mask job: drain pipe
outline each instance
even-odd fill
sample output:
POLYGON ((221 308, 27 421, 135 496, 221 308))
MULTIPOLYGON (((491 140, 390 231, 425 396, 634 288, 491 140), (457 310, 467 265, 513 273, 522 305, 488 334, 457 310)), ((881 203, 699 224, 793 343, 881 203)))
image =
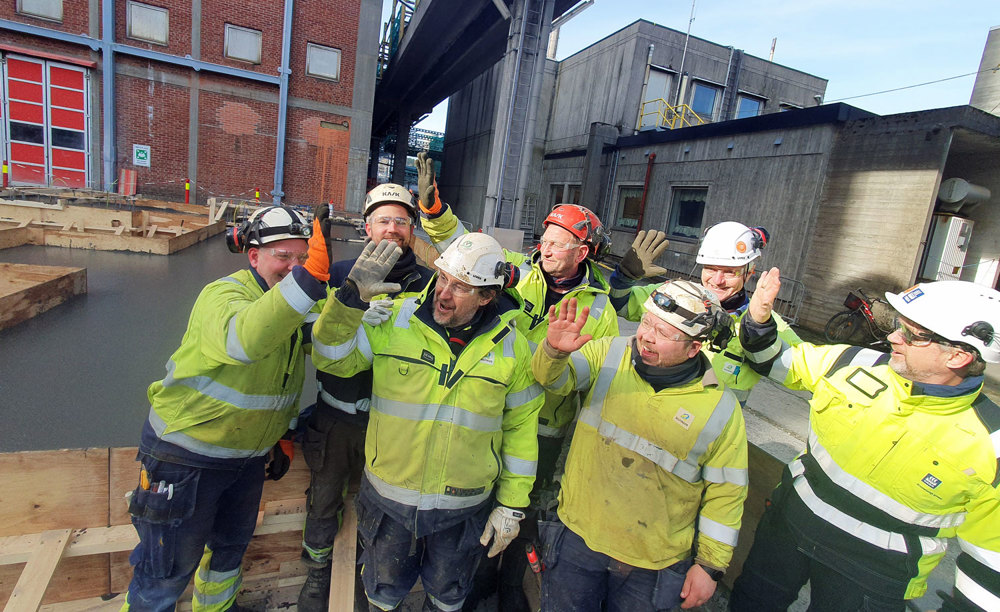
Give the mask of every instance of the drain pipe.
POLYGON ((654 152, 649 154, 644 182, 643 191, 640 204, 639 218, 638 219, 636 228, 637 232, 641 230, 646 205, 652 168, 656 158, 656 153, 654 152))
POLYGON ((273 204, 280 205, 284 196, 283 183, 286 129, 287 125, 289 85, 289 67, 292 30, 293 6, 295 0, 285 0, 284 7, 284 15, 281 64, 279 71, 279 107, 275 156, 274 187, 272 192, 273 204))

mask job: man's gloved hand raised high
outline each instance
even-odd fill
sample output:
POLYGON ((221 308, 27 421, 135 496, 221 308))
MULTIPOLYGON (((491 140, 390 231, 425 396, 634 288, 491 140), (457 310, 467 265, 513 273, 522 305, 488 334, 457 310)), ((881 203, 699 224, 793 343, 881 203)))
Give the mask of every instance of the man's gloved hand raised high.
POLYGON ((655 260, 665 251, 669 244, 665 233, 661 231, 647 231, 643 230, 638 232, 636 237, 631 247, 622 258, 619 264, 620 269, 625 276, 633 280, 637 280, 666 274, 667 270, 654 264, 655 260))
POLYGON ((352 282, 356 288, 361 299, 365 302, 370 302, 374 296, 382 294, 392 294, 401 291, 401 286, 396 283, 386 283, 385 279, 395 265, 402 253, 402 249, 395 243, 388 240, 383 240, 376 245, 373 241, 367 244, 348 274, 348 280, 352 282))
POLYGON ((329 206, 320 204, 315 208, 312 233, 308 242, 308 258, 304 267, 314 278, 320 281, 328 281, 330 277, 329 271, 332 256, 331 239, 331 228, 332 222, 329 218, 329 206))
POLYGON ((430 158, 428 152, 420 152, 417 157, 416 164, 418 175, 418 184, 419 198, 418 203, 421 211, 429 215, 437 215, 443 210, 443 204, 439 198, 436 183, 436 177, 434 165, 434 160, 430 158))
POLYGON ((479 543, 486 547, 492 537, 493 543, 488 552, 488 558, 494 557, 505 549, 518 536, 520 528, 519 523, 526 516, 523 511, 502 506, 498 506, 492 510, 479 543))

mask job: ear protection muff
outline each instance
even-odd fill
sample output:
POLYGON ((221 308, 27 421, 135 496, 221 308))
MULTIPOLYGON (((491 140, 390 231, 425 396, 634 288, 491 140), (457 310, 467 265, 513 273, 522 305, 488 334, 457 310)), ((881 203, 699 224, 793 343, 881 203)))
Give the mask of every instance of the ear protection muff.
POLYGON ((769 234, 765 228, 757 226, 758 227, 750 227, 749 229, 752 235, 752 248, 756 250, 762 250, 766 245, 769 240, 769 234))
POLYGON ((593 242, 589 247, 595 251, 590 255, 594 262, 598 262, 604 259, 610 253, 611 247, 611 237, 603 226, 596 228, 593 232, 593 242))
POLYGON ((238 254, 246 251, 251 238, 256 238, 259 244, 259 226, 263 215, 261 214, 252 219, 249 218, 243 221, 238 227, 234 226, 231 230, 227 231, 226 238, 227 246, 230 252, 238 254))
POLYGON ((496 266, 494 273, 496 277, 502 279, 502 289, 508 289, 514 287, 517 283, 519 279, 519 268, 510 263, 503 261, 499 261, 496 266))
POLYGON ((997 340, 993 326, 989 323, 985 321, 978 321, 965 327, 961 332, 962 336, 970 336, 983 342, 984 346, 988 346, 997 340))
POLYGON ((734 334, 734 323, 732 317, 727 313, 723 311, 717 311, 714 316, 709 334, 708 341, 715 352, 720 352, 727 347, 734 334))

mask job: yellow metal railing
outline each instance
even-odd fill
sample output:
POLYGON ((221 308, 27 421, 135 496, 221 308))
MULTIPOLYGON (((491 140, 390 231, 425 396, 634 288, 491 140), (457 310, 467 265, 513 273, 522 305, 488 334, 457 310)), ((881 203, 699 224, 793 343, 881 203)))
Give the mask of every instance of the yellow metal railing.
POLYGON ((647 127, 656 127, 672 129, 704 124, 709 122, 685 104, 673 106, 661 98, 643 102, 640 107, 639 122, 638 130, 647 127), (647 119, 653 119, 652 123, 647 119))

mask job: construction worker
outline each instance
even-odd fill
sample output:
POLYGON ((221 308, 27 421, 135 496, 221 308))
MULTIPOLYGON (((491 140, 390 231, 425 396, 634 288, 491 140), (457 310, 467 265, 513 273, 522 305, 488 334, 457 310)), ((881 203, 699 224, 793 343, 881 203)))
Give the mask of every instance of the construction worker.
MULTIPOLYGON (((310 484, 307 496, 307 513, 303 536, 302 560, 310 569, 298 598, 297 606, 302 612, 319 612, 327 609, 330 585, 329 560, 342 517, 344 495, 350 479, 360 475, 364 461, 364 443, 372 385, 371 370, 363 370, 346 379, 317 369, 318 392, 314 411, 310 415, 302 444, 302 453, 310 469, 310 484)), ((400 291, 374 297, 364 320, 374 326, 389 317, 391 300, 420 295, 432 276, 432 271, 418 264, 412 248, 417 209, 415 198, 406 188, 395 184, 376 185, 367 195, 363 211, 367 236, 376 244, 387 239, 402 248, 402 255, 388 274, 387 281, 400 284, 400 291)), ((329 287, 334 291, 343 284, 356 259, 335 262, 330 269, 329 287)), ((327 206, 316 209, 323 233, 328 237, 330 224, 327 206)))
POLYGON ((552 393, 584 393, 583 406, 572 441, 559 495, 558 522, 540 524, 543 545, 542 610, 581 612, 607 610, 657 611, 700 606, 711 598, 728 565, 737 541, 747 489, 747 443, 743 417, 736 397, 719 381, 702 347, 713 342, 725 345, 733 323, 711 292, 696 283, 680 280, 666 282, 649 296, 636 336, 594 339, 580 333, 588 311, 583 307, 579 317, 573 300, 551 309, 546 341, 535 353, 531 365, 538 382, 552 393))
MULTIPOLYGON (((740 223, 728 221, 711 226, 705 233, 698 250, 695 262, 701 266, 701 283, 716 295, 722 306, 733 318, 737 325, 746 311, 750 299, 746 285, 769 239, 769 233, 762 227, 748 227, 740 223)), ((658 284, 636 285, 641 279, 666 274, 665 269, 652 263, 668 246, 665 232, 639 231, 633 244, 609 279, 611 301, 618 314, 631 321, 637 321, 642 314, 642 305, 658 284)), ((735 393, 742 404, 746 403, 751 389, 761 376, 746 364, 739 338, 735 335, 723 350, 710 352, 710 358, 719 378, 735 393)), ((775 315, 780 337, 791 346, 802 341, 779 316, 775 315)))
POLYGON ((362 580, 370 605, 381 610, 395 609, 420 577, 426 596, 424 610, 460 610, 468 593, 483 548, 493 540, 488 556, 495 556, 517 536, 534 478, 537 458, 537 413, 543 401, 541 389, 531 380, 529 344, 511 323, 522 302, 512 289, 515 270, 504 262, 502 249, 493 237, 476 232, 454 242, 434 263, 438 272, 421 296, 393 302, 389 320, 376 327, 361 322, 368 302, 378 295, 400 291, 400 285, 384 281, 401 249, 389 241, 369 243, 348 274, 347 280, 327 302, 313 329, 313 358, 317 368, 344 377, 369 368, 374 374, 365 452, 366 462, 358 498, 358 530, 364 546, 362 580))
MULTIPOLYGON (((544 232, 541 237, 538 250, 530 256, 504 249, 505 260, 519 267, 519 279, 516 288, 524 301, 524 311, 515 321, 518 329, 528 340, 532 349, 544 340, 548 323, 547 314, 550 306, 571 298, 590 308, 590 317, 583 331, 595 337, 617 336, 619 332, 617 315, 608 305, 609 284, 596 264, 610 249, 610 240, 597 216, 587 208, 573 204, 560 204, 553 209, 543 222, 544 232)), ((569 425, 576 415, 579 399, 576 394, 564 396, 547 393, 539 417, 538 433, 539 463, 532 498, 536 510, 546 505, 545 497, 554 499, 556 465, 569 425)), ((434 163, 425 153, 419 153, 417 163, 423 228, 438 249, 442 250, 465 234, 465 229, 449 206, 440 200, 435 180, 434 163)), ((528 542, 522 540, 514 545, 503 560, 499 579, 500 604, 506 612, 527 611, 528 603, 521 587, 528 562, 523 549, 528 542)), ((477 578, 477 593, 490 590, 488 583, 492 581, 488 566, 484 566, 484 575, 477 578)))
POLYGON ((1000 476, 998 472, 1000 409, 982 393, 985 362, 1000 363, 1000 292, 964 281, 923 282, 903 292, 884 294, 898 316, 896 330, 889 334, 891 355, 851 346, 787 345, 777 338, 771 308, 780 284, 776 268, 760 278, 741 331, 748 354, 773 379, 791 388, 812 391, 807 449, 788 465, 758 526, 754 542, 731 597, 732 610, 785 610, 796 598, 803 583, 810 582, 810 610, 905 610, 907 601, 925 594, 928 576, 945 554, 948 537, 957 536, 962 551, 957 560, 954 590, 939 610, 1000 610, 1000 476))
POLYGON ((265 475, 277 480, 287 471, 291 457, 278 441, 295 425, 304 375, 304 338, 301 327, 312 305, 325 296, 325 270, 330 263, 307 259, 307 240, 312 230, 298 213, 287 207, 273 206, 259 210, 226 237, 231 252, 246 252, 250 267, 206 285, 195 303, 181 344, 167 363, 167 376, 149 387, 150 412, 141 434, 137 459, 141 462, 140 483, 130 496, 129 509, 140 540, 129 559, 135 569, 123 610, 171 610, 194 574, 193 610, 210 612, 233 609, 242 579, 241 560, 254 531, 265 475))

